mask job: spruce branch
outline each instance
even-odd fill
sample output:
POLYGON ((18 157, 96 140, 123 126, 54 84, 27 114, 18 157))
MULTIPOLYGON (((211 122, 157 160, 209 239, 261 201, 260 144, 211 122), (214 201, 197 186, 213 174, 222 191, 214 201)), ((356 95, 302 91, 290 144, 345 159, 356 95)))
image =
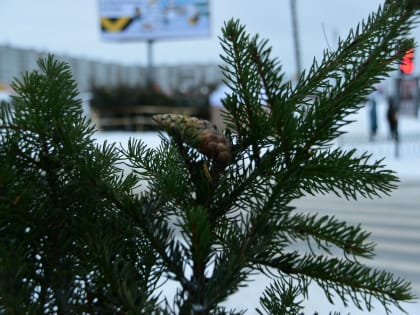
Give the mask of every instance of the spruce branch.
POLYGON ((239 21, 232 20, 225 23, 220 40, 224 52, 222 69, 231 91, 223 101, 226 111, 224 115, 228 130, 220 132, 206 121, 181 115, 166 114, 153 117, 169 134, 156 149, 149 148, 140 140, 130 139, 127 150, 106 143, 101 147, 92 143, 93 130, 82 116, 81 106, 68 66, 49 57, 39 61, 39 70, 24 74, 13 86, 18 95, 12 99, 15 113, 2 103, 0 114, 0 251, 8 254, 0 256, 0 313, 66 314, 70 313, 167 314, 244 314, 242 310, 229 310, 220 304, 247 284, 252 274, 262 273, 274 280, 260 299, 262 312, 299 314, 302 309, 302 298, 307 299, 311 281, 319 284, 332 304, 337 297, 345 303, 370 310, 373 300, 380 301, 388 314, 391 306, 414 299, 409 283, 386 272, 362 264, 358 258, 373 258, 374 245, 363 228, 340 221, 338 217, 299 212, 290 202, 307 194, 328 193, 351 199, 383 196, 396 187, 397 177, 369 154, 332 148, 332 141, 342 133, 341 127, 349 123, 347 116, 357 111, 366 96, 380 80, 387 76, 403 51, 415 45, 407 37, 414 23, 418 6, 412 0, 398 1, 389 0, 338 44, 336 52, 325 51, 322 59, 301 75, 297 83, 285 82, 278 60, 272 58, 268 41, 249 35, 239 21), (167 298, 160 299, 159 284, 171 279, 180 285, 170 306, 167 298), (119 167, 123 163, 134 171, 127 174, 119 167), (308 244, 303 251, 295 249, 303 240, 308 244), (16 273, 10 273, 14 261, 20 266, 16 273), (145 182, 145 189, 137 194, 136 189, 145 182))
POLYGON ((410 283, 400 278, 396 278, 390 273, 356 263, 350 262, 336 258, 330 258, 308 254, 300 256, 296 253, 289 256, 289 259, 285 259, 285 254, 281 257, 272 259, 266 266, 272 268, 289 275, 294 275, 300 277, 308 277, 318 283, 325 293, 330 302, 334 303, 334 294, 336 294, 346 306, 350 301, 361 310, 365 307, 369 312, 371 309, 371 299, 375 297, 384 307, 386 312, 389 313, 391 304, 399 307, 399 300, 412 300, 411 287, 410 283))
POLYGON ((389 191, 396 188, 395 184, 398 180, 393 171, 385 170, 381 160, 377 161, 372 161, 372 157, 369 153, 358 154, 355 149, 344 153, 341 149, 335 149, 326 151, 319 151, 315 153, 305 161, 305 171, 301 179, 301 188, 306 192, 311 194, 332 192, 339 196, 343 196, 347 199, 357 199, 358 195, 368 198, 372 198, 376 196, 380 196, 380 193, 389 194, 389 191))
MULTIPOLYGON (((345 255, 350 254, 370 257, 374 254, 372 244, 366 241, 369 234, 357 227, 353 228, 331 218, 325 217, 318 220, 315 216, 288 215, 293 209, 287 206, 289 197, 299 197, 305 193, 323 193, 332 192, 350 198, 378 196, 382 193, 388 194, 395 186, 397 179, 392 172, 385 170, 380 161, 371 161, 371 156, 367 154, 358 155, 355 151, 327 150, 332 140, 341 134, 340 128, 349 123, 346 117, 359 109, 366 95, 373 91, 373 85, 388 75, 394 63, 399 60, 402 50, 413 46, 413 41, 405 39, 413 24, 413 11, 400 3, 390 1, 373 14, 345 39, 340 41, 336 52, 325 52, 320 65, 315 61, 307 76, 304 71, 294 89, 290 84, 282 84, 280 75, 274 76, 268 70, 270 65, 269 50, 264 50, 266 42, 258 43, 258 35, 252 41, 238 21, 229 21, 225 26, 221 43, 227 56, 221 56, 226 65, 222 67, 228 85, 232 91, 225 99, 224 104, 227 111, 225 118, 227 125, 238 137, 235 146, 233 164, 222 179, 219 187, 222 194, 214 193, 220 201, 214 208, 223 207, 221 213, 234 213, 241 210, 249 215, 234 216, 229 222, 249 236, 268 213, 278 220, 277 225, 269 219, 265 221, 265 232, 278 236, 281 241, 277 247, 265 239, 264 232, 259 231, 254 238, 240 237, 241 233, 230 234, 223 229, 217 239, 226 239, 226 247, 237 242, 244 244, 259 244, 259 251, 253 252, 255 264, 274 254, 274 248, 281 252, 288 238, 278 225, 291 225, 288 233, 299 238, 313 238, 322 249, 329 252, 328 241, 342 249, 345 255), (268 120, 270 127, 265 126, 265 134, 246 130, 268 120), (265 98, 261 97, 261 88, 267 89, 265 98), (269 98, 268 110, 262 110, 269 98), (285 196, 285 203, 275 204, 285 196), (343 232, 347 237, 336 234, 337 230, 343 232), (228 235, 236 235, 233 240, 229 240, 228 235), (317 228, 321 230, 320 234, 316 233, 317 228), (252 150, 246 151, 250 144, 252 150)), ((286 264, 293 264, 295 257, 289 257, 286 264)), ((386 301, 375 295, 373 287, 371 293, 386 305, 386 301)), ((369 306, 370 300, 366 294, 363 299, 369 306)), ((243 254, 239 251, 231 257, 243 254)), ((407 299, 413 298, 406 294, 407 299)), ((393 284, 398 287, 398 281, 393 284)), ((392 302, 398 304, 397 299, 392 302)))
POLYGON ((133 188, 132 176, 122 178, 120 169, 115 166, 120 157, 114 146, 103 146, 102 150, 94 145, 91 139, 93 129, 83 115, 80 100, 76 99, 77 92, 68 65, 49 56, 39 61, 39 70, 24 74, 22 80, 17 80, 12 84, 17 95, 12 98, 13 115, 5 115, 7 109, 2 108, 1 125, 15 128, 1 129, 0 164, 0 176, 7 198, 16 203, 0 203, 0 220, 2 232, 0 243, 2 254, 0 258, 0 277, 3 283, 0 287, 1 311, 19 314, 30 313, 38 314, 91 313, 106 311, 119 312, 143 309, 157 309, 153 290, 160 273, 150 268, 156 261, 148 242, 139 242, 139 230, 121 215, 121 210, 107 192, 107 187, 112 187, 115 195, 127 195, 133 188), (10 277, 10 270, 17 270, 10 265, 9 256, 20 269, 10 277), (4 285, 14 282, 17 286, 9 293, 10 287, 4 285))
MULTIPOLYGON (((303 294, 302 290, 300 286, 296 286, 290 281, 286 283, 280 281, 276 281, 272 284, 264 291, 263 295, 260 299, 260 303, 263 308, 267 313, 272 314, 283 314, 298 315, 302 315, 303 306, 301 305, 304 300, 298 300, 303 294)), ((260 315, 264 315, 261 310, 257 309, 257 313, 260 315)))
POLYGON ((235 128, 239 138, 244 137, 243 141, 244 145, 251 145, 253 153, 250 157, 252 161, 259 162, 260 149, 261 143, 257 143, 254 139, 260 139, 266 135, 267 129, 268 115, 262 106, 263 83, 258 75, 261 70, 261 65, 253 62, 253 59, 258 58, 259 50, 263 49, 264 45, 257 47, 258 36, 252 39, 246 34, 244 26, 239 25, 237 21, 231 20, 225 24, 221 41, 222 48, 227 52, 226 56, 221 56, 222 60, 226 62, 231 68, 226 67, 222 67, 226 80, 227 85, 234 91, 234 94, 224 102, 225 107, 230 113, 231 119, 235 124, 235 128))
POLYGON ((373 258, 375 244, 368 240, 370 234, 362 229, 361 225, 353 226, 337 219, 333 216, 322 216, 320 217, 316 214, 308 214, 299 213, 288 216, 288 218, 282 221, 284 227, 284 231, 287 231, 289 236, 293 238, 304 240, 308 242, 314 241, 320 249, 331 255, 331 245, 337 246, 337 248, 342 249, 346 257, 352 256, 354 257, 373 258))
POLYGON ((147 148, 145 144, 138 140, 130 139, 127 150, 123 150, 122 153, 127 159, 126 165, 133 168, 135 174, 139 175, 138 181, 147 181, 148 189, 154 197, 168 202, 166 205, 162 202, 164 206, 160 208, 161 214, 168 215, 178 213, 180 208, 193 202, 193 193, 196 189, 191 182, 188 167, 183 159, 179 154, 178 148, 166 139, 162 139, 161 145, 157 149, 147 148))
POLYGON ((298 104, 311 104, 309 99, 304 100, 308 96, 312 96, 315 100, 312 106, 302 108, 302 115, 301 132, 308 132, 308 140, 306 144, 306 149, 315 144, 322 145, 340 135, 341 120, 345 123, 344 118, 358 110, 363 102, 364 97, 372 91, 374 85, 387 76, 392 69, 392 65, 400 59, 402 51, 414 46, 413 40, 405 39, 412 27, 414 18, 412 12, 399 3, 391 1, 369 16, 366 22, 362 22, 361 27, 357 27, 355 31, 351 31, 346 39, 340 40, 337 51, 333 52, 325 51, 323 59, 319 65, 315 61, 308 74, 303 74, 293 92, 284 99, 284 103, 291 102, 298 104))

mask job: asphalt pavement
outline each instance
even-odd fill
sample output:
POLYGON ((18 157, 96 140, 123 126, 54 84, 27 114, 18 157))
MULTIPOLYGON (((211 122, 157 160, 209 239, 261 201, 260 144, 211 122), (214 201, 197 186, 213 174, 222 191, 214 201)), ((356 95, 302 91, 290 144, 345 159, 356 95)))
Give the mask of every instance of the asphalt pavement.
POLYGON ((420 183, 414 182, 402 182, 398 189, 394 190, 390 196, 385 196, 379 199, 360 199, 356 201, 341 199, 333 195, 329 195, 303 198, 294 203, 298 209, 312 213, 329 214, 349 223, 360 224, 366 231, 371 232, 371 240, 376 243, 376 256, 371 260, 361 260, 365 263, 391 272, 411 282, 413 287, 413 292, 420 297, 420 183))

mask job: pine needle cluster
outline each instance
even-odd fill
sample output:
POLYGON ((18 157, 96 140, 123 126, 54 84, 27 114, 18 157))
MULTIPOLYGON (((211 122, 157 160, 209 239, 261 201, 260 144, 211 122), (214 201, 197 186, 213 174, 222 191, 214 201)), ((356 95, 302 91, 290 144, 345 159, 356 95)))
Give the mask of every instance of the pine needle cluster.
POLYGON ((398 177, 367 153, 343 150, 332 145, 332 141, 342 134, 341 127, 349 123, 347 116, 358 111, 375 84, 387 77, 406 50, 415 46, 413 40, 407 38, 414 24, 418 6, 415 1, 389 0, 338 43, 336 51, 325 51, 322 60, 313 62, 312 67, 301 74, 296 84, 285 81, 279 60, 272 58, 268 41, 249 35, 238 20, 225 22, 220 40, 224 53, 222 70, 231 92, 223 100, 226 130, 220 131, 196 118, 166 115, 154 118, 168 133, 157 148, 148 148, 141 139, 131 139, 125 149, 106 143, 102 146, 95 145, 93 129, 83 115, 68 65, 51 57, 39 60, 39 70, 27 73, 12 85, 16 93, 10 105, 2 103, 0 115, 0 314, 244 314, 246 310, 229 309, 224 302, 248 283, 251 276, 257 273, 265 274, 272 282, 260 298, 259 314, 304 314, 303 299, 310 299, 308 289, 312 282, 320 286, 332 304, 338 300, 371 311, 373 301, 380 301, 387 313, 395 306, 414 299, 409 282, 361 263, 358 258, 373 258, 374 246, 367 231, 330 216, 302 212, 291 205, 293 201, 306 195, 333 193, 349 199, 382 197, 396 188, 398 177), (176 282, 179 287, 173 297, 159 295, 164 281, 176 282), (132 171, 122 175, 121 170, 128 167, 132 171), (296 243, 307 245, 297 250, 296 243))

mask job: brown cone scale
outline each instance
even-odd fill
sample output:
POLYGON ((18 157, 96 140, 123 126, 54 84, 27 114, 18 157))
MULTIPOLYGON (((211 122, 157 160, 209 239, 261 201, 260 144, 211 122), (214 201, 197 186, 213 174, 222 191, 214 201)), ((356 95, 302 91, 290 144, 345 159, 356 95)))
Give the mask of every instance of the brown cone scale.
POLYGON ((176 114, 158 114, 153 116, 153 120, 157 122, 161 126, 170 134, 175 133, 180 136, 182 141, 192 146, 205 155, 210 158, 225 165, 227 165, 231 158, 231 146, 227 138, 216 129, 215 126, 208 121, 193 117, 176 114))

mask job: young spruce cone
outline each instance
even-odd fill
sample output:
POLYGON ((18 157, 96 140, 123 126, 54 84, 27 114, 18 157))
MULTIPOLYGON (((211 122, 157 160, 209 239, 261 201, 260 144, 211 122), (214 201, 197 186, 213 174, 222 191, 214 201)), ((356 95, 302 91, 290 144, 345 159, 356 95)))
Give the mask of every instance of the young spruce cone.
POLYGON ((200 152, 212 159, 225 165, 227 165, 231 158, 231 145, 224 135, 217 131, 216 127, 212 124, 209 121, 177 114, 158 114, 153 116, 153 119, 169 133, 180 137, 183 142, 195 148, 200 152))

